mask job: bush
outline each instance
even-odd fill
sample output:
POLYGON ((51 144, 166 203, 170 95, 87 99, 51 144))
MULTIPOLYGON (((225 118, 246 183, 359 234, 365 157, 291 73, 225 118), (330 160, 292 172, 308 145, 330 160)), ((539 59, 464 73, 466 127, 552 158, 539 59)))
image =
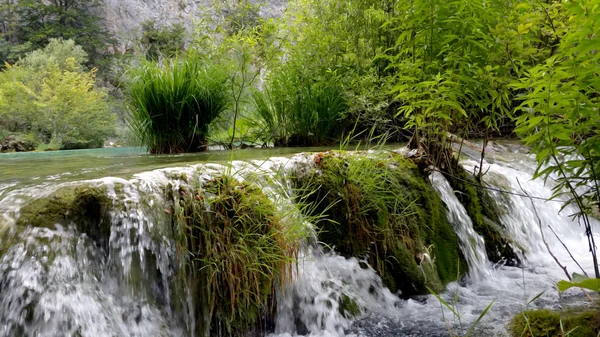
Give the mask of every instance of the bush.
POLYGON ((166 58, 173 57, 177 54, 178 51, 183 50, 185 41, 185 28, 180 24, 175 24, 169 27, 158 27, 155 21, 151 20, 142 23, 142 27, 143 33, 140 41, 146 52, 146 59, 157 61, 161 56, 166 58))
POLYGON ((8 65, 0 74, 0 103, 3 107, 0 111, 0 127, 15 133, 33 134, 37 143, 47 143, 62 144, 60 148, 86 148, 102 146, 105 139, 113 134, 115 118, 108 103, 106 93, 95 87, 96 79, 96 70, 86 71, 82 64, 86 59, 86 53, 70 40, 53 40, 46 48, 27 54, 23 61, 15 65, 8 65))
POLYGON ((343 115, 347 108, 346 97, 338 77, 332 74, 328 74, 314 78, 311 74, 306 73, 298 67, 290 63, 271 74, 263 92, 254 92, 253 97, 254 110, 265 141, 271 141, 277 146, 306 146, 330 144, 339 141, 342 130, 341 126, 343 115))
POLYGON ((174 226, 181 255, 184 289, 190 289, 195 302, 199 336, 237 336, 256 326, 264 318, 273 317, 275 287, 284 285, 290 278, 302 230, 284 225, 275 206, 261 190, 259 186, 246 182, 240 182, 227 174, 212 179, 202 187, 180 188, 174 192, 174 226))
POLYGON ((226 109, 228 102, 226 83, 227 73, 194 52, 189 52, 185 56, 176 58, 159 63, 151 61, 143 61, 141 65, 131 69, 131 75, 128 90, 129 100, 127 122, 139 141, 149 149, 151 153, 178 153, 202 151, 206 148, 206 136, 211 122, 226 109))

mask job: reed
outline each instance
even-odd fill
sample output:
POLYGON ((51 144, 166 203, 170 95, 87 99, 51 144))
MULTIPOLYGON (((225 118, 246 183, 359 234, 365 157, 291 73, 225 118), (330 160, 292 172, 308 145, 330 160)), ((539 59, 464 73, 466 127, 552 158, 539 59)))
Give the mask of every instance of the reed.
POLYGON ((173 215, 183 267, 185 287, 193 290, 196 303, 196 310, 199 336, 239 336, 275 315, 274 290, 289 281, 296 261, 299 241, 298 229, 284 224, 275 206, 256 184, 239 181, 229 175, 225 174, 213 179, 203 186, 187 189, 180 188, 175 198, 173 215))
POLYGON ((142 145, 146 146, 151 153, 179 153, 203 151, 206 147, 206 138, 211 122, 227 108, 229 99, 226 90, 227 75, 226 71, 200 56, 196 52, 190 51, 184 55, 159 62, 142 60, 140 65, 129 70, 128 93, 128 108, 127 123, 142 145))
POLYGON ((340 140, 343 129, 343 117, 347 107, 346 96, 338 79, 334 76, 318 78, 314 79, 292 65, 287 66, 272 73, 267 82, 262 92, 255 92, 253 96, 253 103, 255 115, 259 125, 263 128, 263 137, 267 142, 272 142, 277 146, 307 146, 332 144, 340 140))

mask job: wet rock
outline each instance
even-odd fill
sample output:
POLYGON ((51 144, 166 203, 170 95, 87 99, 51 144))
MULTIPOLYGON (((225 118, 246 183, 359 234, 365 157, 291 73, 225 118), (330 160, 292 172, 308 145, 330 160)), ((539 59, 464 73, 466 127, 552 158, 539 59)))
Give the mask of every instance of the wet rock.
POLYGON ((21 135, 8 135, 0 144, 0 152, 20 152, 33 151, 36 147, 33 141, 29 140, 21 135))
POLYGON ((112 200, 106 195, 106 191, 100 187, 87 185, 73 186, 61 188, 47 197, 34 200, 22 208, 20 217, 17 221, 17 225, 24 226, 44 227, 54 229, 59 225, 64 226, 75 225, 78 231, 85 233, 95 241, 102 247, 107 247, 110 234, 110 217, 108 213, 108 207, 112 205, 112 200))

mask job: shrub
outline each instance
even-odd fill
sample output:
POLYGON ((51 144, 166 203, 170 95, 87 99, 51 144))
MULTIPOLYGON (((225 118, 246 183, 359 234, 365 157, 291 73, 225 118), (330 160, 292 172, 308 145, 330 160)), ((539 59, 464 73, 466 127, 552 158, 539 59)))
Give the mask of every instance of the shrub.
POLYGON ((45 49, 29 53, 20 63, 7 66, 0 74, 0 104, 4 106, 0 111, 0 128, 4 128, 12 132, 33 134, 37 142, 51 142, 61 144, 61 148, 88 148, 101 146, 106 138, 113 134, 115 117, 107 100, 106 92, 96 87, 96 70, 86 71, 81 62, 85 62, 85 52, 70 40, 53 40, 45 49))
POLYGON ((144 61, 139 66, 132 68, 128 91, 129 99, 127 122, 139 141, 149 149, 151 153, 177 153, 201 151, 205 149, 206 136, 210 123, 228 106, 228 97, 226 91, 227 73, 192 51, 183 56, 162 62, 144 61))
POLYGON ((291 63, 271 74, 262 93, 254 93, 253 98, 254 108, 258 123, 262 127, 265 140, 271 141, 277 146, 305 146, 330 144, 339 140, 343 128, 341 126, 343 115, 347 108, 346 97, 338 77, 332 74, 314 77, 291 63))
POLYGON ((200 336, 237 336, 258 324, 262 318, 272 317, 274 306, 274 292, 276 287, 282 285, 290 279, 299 241, 299 230, 293 226, 284 226, 276 207, 261 190, 259 186, 246 182, 240 182, 228 175, 223 175, 212 179, 204 186, 187 189, 181 188, 174 192, 174 227, 177 234, 178 250, 181 254, 184 288, 192 291, 200 336))
POLYGON ((155 61, 162 57, 174 57, 178 51, 183 50, 185 41, 185 27, 180 24, 175 24, 169 27, 158 27, 155 21, 151 20, 142 23, 142 27, 143 33, 140 41, 146 52, 146 59, 155 61))

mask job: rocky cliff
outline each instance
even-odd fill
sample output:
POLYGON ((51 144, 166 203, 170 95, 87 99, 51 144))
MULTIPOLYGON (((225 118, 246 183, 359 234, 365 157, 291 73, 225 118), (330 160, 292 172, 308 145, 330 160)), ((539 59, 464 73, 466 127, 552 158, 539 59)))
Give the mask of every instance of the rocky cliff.
MULTIPOLYGON (((182 23, 190 33, 193 29, 194 23, 200 15, 213 10, 213 0, 105 0, 106 5, 102 14, 106 26, 114 35, 117 41, 116 50, 122 52, 134 48, 140 33, 140 25, 147 20, 154 20, 160 25, 168 25, 176 23, 182 23)), ((260 16, 265 17, 277 17, 282 15, 286 7, 288 0, 249 0, 255 4, 260 3, 260 16)), ((228 0, 220 0, 225 2, 228 0)))

